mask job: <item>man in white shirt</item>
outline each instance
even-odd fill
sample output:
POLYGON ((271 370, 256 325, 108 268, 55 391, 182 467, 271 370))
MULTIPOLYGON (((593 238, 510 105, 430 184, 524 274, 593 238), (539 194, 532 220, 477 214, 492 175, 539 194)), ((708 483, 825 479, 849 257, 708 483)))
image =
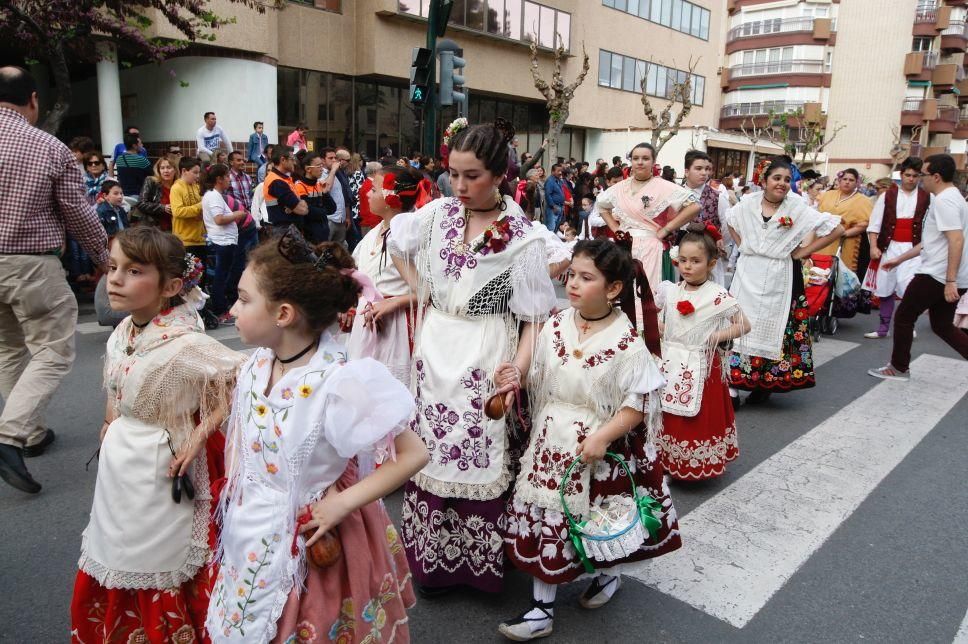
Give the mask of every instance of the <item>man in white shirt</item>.
POLYGON ((722 189, 722 185, 710 180, 713 170, 712 160, 706 153, 698 150, 689 150, 685 156, 684 185, 694 193, 700 206, 700 213, 696 220, 704 225, 715 227, 720 237, 717 242, 720 253, 719 260, 713 268, 710 278, 720 285, 726 286, 725 260, 728 256, 727 245, 728 235, 723 224, 726 212, 730 208, 727 194, 722 189))
POLYGON ((932 331, 957 351, 963 358, 968 359, 968 336, 953 325, 955 308, 959 299, 968 289, 968 247, 964 244, 968 232, 968 205, 958 190, 952 183, 956 167, 951 155, 941 154, 926 158, 921 175, 923 187, 935 197, 924 219, 921 242, 905 253, 880 265, 885 270, 891 270, 917 256, 921 258, 921 267, 908 286, 896 314, 893 349, 891 362, 883 367, 869 370, 870 375, 880 378, 906 381, 910 379, 909 368, 915 320, 927 309, 929 313, 932 331))
POLYGON ((196 135, 197 151, 197 157, 207 163, 212 161, 218 151, 223 151, 227 154, 232 151, 231 140, 221 127, 217 125, 217 119, 214 112, 206 112, 203 117, 204 119, 204 125, 200 127, 196 135))

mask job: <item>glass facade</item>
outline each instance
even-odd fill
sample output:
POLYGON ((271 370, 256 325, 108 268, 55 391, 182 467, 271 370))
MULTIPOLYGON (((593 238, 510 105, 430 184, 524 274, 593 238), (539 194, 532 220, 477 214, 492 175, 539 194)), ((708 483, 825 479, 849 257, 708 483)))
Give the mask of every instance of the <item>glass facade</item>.
MULTIPOLYGON (((277 72, 277 91, 279 127, 278 139, 283 141, 301 121, 309 127, 307 137, 317 150, 329 146, 344 146, 355 152, 361 152, 371 159, 378 158, 378 151, 390 146, 394 155, 407 154, 420 149, 420 133, 419 114, 408 101, 407 88, 402 82, 398 85, 374 80, 280 66, 277 72)), ((543 103, 516 101, 471 93, 468 118, 471 123, 488 122, 500 116, 513 124, 519 139, 519 153, 526 151, 532 152, 539 147, 548 127, 548 113, 543 103)), ((582 129, 566 128, 559 141, 559 156, 581 158, 585 148, 585 133, 582 129)), ((442 136, 443 130, 456 116, 456 107, 444 107, 438 114, 438 141, 442 136)), ((438 150, 420 151, 437 157, 438 150)))
MULTIPOLYGON (((688 72, 618 54, 600 49, 599 58, 599 86, 641 93, 643 77, 645 79, 646 93, 651 96, 666 98, 671 97, 674 84, 684 82, 688 72)), ((704 101, 705 77, 697 74, 692 74, 691 102, 700 107, 704 101)))
POLYGON ((709 40, 710 16, 710 11, 694 3, 683 0, 602 0, 603 5, 704 40, 709 40))
MULTIPOLYGON (((551 49, 559 44, 570 51, 570 37, 571 17, 569 13, 528 0, 455 0, 448 24, 495 36, 528 43, 535 39, 540 47, 551 49), (556 33, 559 39, 556 43, 556 33)), ((398 12, 427 19, 431 0, 398 0, 398 12)))

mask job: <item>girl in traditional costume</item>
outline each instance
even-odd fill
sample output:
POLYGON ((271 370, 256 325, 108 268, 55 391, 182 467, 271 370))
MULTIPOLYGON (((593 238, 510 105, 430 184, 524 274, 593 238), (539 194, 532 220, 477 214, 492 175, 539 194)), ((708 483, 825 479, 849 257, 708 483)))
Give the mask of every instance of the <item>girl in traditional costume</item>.
POLYGON ((181 240, 156 228, 144 226, 122 230, 113 241, 106 286, 112 309, 131 311, 108 339, 105 363, 105 381, 108 397, 101 437, 97 478, 90 521, 83 534, 79 567, 71 606, 72 642, 144 641, 148 642, 201 641, 214 570, 208 566, 214 534, 210 533, 213 489, 223 476, 221 434, 215 433, 227 414, 237 370, 244 356, 207 337, 196 310, 201 263, 186 253, 181 240), (204 448, 205 456, 194 459, 204 448))
POLYGON ((222 526, 218 574, 210 603, 206 625, 212 641, 257 643, 325 640, 343 642, 409 642, 406 609, 414 603, 407 566, 397 534, 379 499, 400 486, 426 462, 426 449, 406 426, 414 407, 409 391, 378 361, 367 358, 347 362, 346 352, 329 331, 338 314, 355 304, 361 288, 345 266, 352 261, 342 246, 327 242, 314 251, 292 226, 282 237, 267 242, 253 250, 239 285, 239 298, 232 310, 242 341, 259 347, 241 369, 226 438, 228 481, 219 507, 222 526))
POLYGON ((609 240, 578 241, 569 272, 567 291, 572 307, 555 315, 542 329, 527 383, 536 414, 508 508, 506 554, 515 565, 534 577, 531 609, 499 626, 499 632, 512 640, 525 641, 551 634, 557 586, 583 576, 586 570, 569 535, 569 525, 563 512, 562 493, 572 514, 588 519, 593 505, 600 505, 608 498, 630 493, 631 484, 622 465, 615 460, 603 460, 606 450, 620 455, 632 471, 635 488, 653 499, 658 527, 632 554, 608 563, 608 567, 597 571, 579 602, 586 608, 597 608, 608 602, 620 586, 621 565, 671 552, 681 545, 675 513, 653 440, 661 425, 659 397, 664 381, 652 352, 658 352, 658 332, 652 294, 639 269, 637 288, 633 288, 634 263, 628 251, 609 240), (633 322, 636 291, 643 300, 648 341, 643 341, 633 322), (577 457, 581 461, 570 473, 564 490, 560 490, 567 468, 577 457), (622 310, 612 303, 620 299, 622 310))
POLYGON ((416 298, 394 263, 388 251, 391 220, 402 212, 407 212, 429 200, 430 184, 421 174, 409 166, 395 166, 382 169, 371 176, 371 189, 367 196, 370 212, 381 219, 381 223, 373 227, 354 249, 353 258, 358 269, 369 278, 375 287, 375 292, 369 294, 365 289, 358 304, 347 346, 349 358, 371 357, 381 362, 405 385, 409 385, 412 338, 412 322, 416 298))
POLYGON ((663 416, 662 432, 658 440, 662 464, 669 475, 678 480, 701 480, 723 475, 727 463, 737 458, 739 454, 734 412, 729 396, 724 352, 720 345, 749 332, 750 324, 743 314, 737 301, 712 277, 719 253, 719 232, 715 227, 692 223, 678 246, 677 263, 682 279, 679 283, 663 282, 657 294, 657 304, 661 310, 662 346, 662 370, 667 382, 661 397, 663 416))
POLYGON ((503 514, 515 464, 511 455, 506 415, 485 416, 485 402, 496 393, 496 369, 503 363, 520 378, 529 368, 539 325, 547 319, 556 302, 543 239, 514 200, 498 191, 507 168, 507 144, 514 130, 501 119, 493 125, 472 125, 449 138, 449 173, 455 198, 435 200, 411 216, 394 218, 391 224, 391 250, 415 287, 419 302, 427 304, 416 331, 412 385, 418 403, 414 427, 430 451, 430 463, 406 486, 402 516, 403 541, 415 580, 429 596, 460 584, 495 593, 502 588, 504 566, 503 543, 503 514))
POLYGON ((799 261, 843 235, 838 217, 818 212, 808 207, 802 198, 790 194, 792 176, 790 163, 776 159, 765 171, 764 191, 744 198, 727 213, 726 222, 740 253, 730 290, 751 323, 751 332, 737 339, 729 359, 731 387, 752 391, 746 402, 762 402, 773 392, 784 392, 814 386, 815 380, 802 268, 799 261))
MULTIPOLYGON (((675 277, 665 241, 670 234, 674 236, 680 227, 699 215, 700 207, 695 194, 687 188, 653 175, 653 168, 655 164, 655 150, 649 143, 639 143, 630 152, 631 171, 628 178, 599 195, 595 205, 611 229, 626 231, 632 236, 632 256, 641 262, 650 284, 654 288, 664 279, 674 281, 675 277)), ((640 328, 642 324, 641 311, 636 318, 640 328)))
MULTIPOLYGON (((873 203, 867 196, 857 190, 859 174, 855 169, 849 168, 837 173, 837 189, 827 191, 821 196, 817 210, 821 212, 838 216, 844 229, 840 256, 845 265, 852 271, 857 272, 862 239, 871 216, 873 203)), ((832 242, 818 250, 819 254, 836 255, 841 242, 835 237, 832 242)))

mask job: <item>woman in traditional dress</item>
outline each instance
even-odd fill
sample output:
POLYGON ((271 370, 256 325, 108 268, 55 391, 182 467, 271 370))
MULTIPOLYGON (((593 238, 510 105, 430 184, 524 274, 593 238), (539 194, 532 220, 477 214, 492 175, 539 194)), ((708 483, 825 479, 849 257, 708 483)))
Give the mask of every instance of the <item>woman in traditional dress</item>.
MULTIPOLYGON (((650 285, 654 290, 663 279, 674 280, 675 276, 667 250, 666 238, 700 213, 699 203, 692 190, 653 175, 655 160, 655 150, 649 143, 639 143, 630 152, 631 171, 628 178, 609 188, 596 199, 596 207, 611 229, 627 231, 633 239, 632 256, 642 263, 650 285)), ((637 316, 640 329, 642 321, 640 312, 637 316)))
POLYGON ((555 315, 542 329, 527 384, 537 413, 508 508, 506 552, 513 564, 533 577, 531 609, 499 626, 500 633, 517 642, 551 635, 557 586, 584 576, 593 578, 579 601, 587 609, 599 608, 609 601, 620 586, 623 565, 671 552, 681 546, 676 515, 653 440, 661 424, 659 397, 664 381, 652 353, 659 351, 655 309, 645 305, 651 347, 647 347, 628 314, 634 317, 636 293, 651 301, 648 284, 633 282, 634 270, 630 252, 609 240, 583 240, 576 244, 567 286, 571 307, 555 315), (571 540, 562 504, 562 493, 572 514, 586 520, 592 515, 592 506, 629 493, 633 484, 620 463, 605 456, 606 450, 620 455, 633 474, 635 489, 653 499, 653 526, 643 542, 629 546, 629 554, 589 572, 571 540), (561 490, 568 467, 577 457, 580 461, 561 490))
POLYGON ((752 392, 747 402, 762 402, 773 392, 783 392, 814 386, 815 381, 801 260, 843 234, 838 217, 812 210, 797 195, 790 195, 792 176, 790 163, 776 159, 766 170, 763 193, 749 196, 727 212, 727 221, 732 237, 739 246, 740 255, 730 289, 751 323, 751 332, 736 341, 729 362, 731 387, 752 392))
POLYGON ((196 288, 202 269, 200 261, 187 262, 184 247, 176 236, 144 225, 119 232, 112 245, 106 284, 112 308, 131 312, 108 339, 104 373, 108 398, 101 438, 98 472, 90 521, 83 534, 81 552, 71 608, 73 642, 187 642, 203 640, 205 618, 214 572, 208 565, 214 534, 210 532, 213 492, 222 476, 222 436, 215 431, 226 417, 236 372, 243 357, 205 334, 194 305, 202 297, 196 288), (208 454, 192 464, 194 456, 205 447, 208 454))
POLYGON ((507 144, 514 130, 501 119, 493 125, 476 125, 459 131, 450 138, 449 170, 455 198, 435 200, 413 215, 397 217, 391 223, 391 251, 400 258, 411 257, 411 264, 399 262, 426 307, 416 332, 412 386, 418 402, 414 426, 430 451, 430 463, 406 486, 402 516, 403 541, 415 580, 427 594, 441 593, 451 586, 464 585, 490 592, 501 591, 504 569, 502 516, 515 466, 509 448, 509 427, 504 415, 493 421, 484 414, 485 403, 495 392, 495 371, 500 363, 511 362, 519 380, 529 369, 539 325, 547 319, 556 302, 543 239, 512 198, 498 191, 507 169, 507 144))
POLYGON ((415 408, 409 391, 377 361, 367 358, 347 362, 346 352, 329 331, 338 314, 355 304, 361 287, 345 267, 352 260, 339 243, 326 242, 315 252, 292 225, 283 236, 255 248, 240 282, 239 297, 232 310, 243 343, 259 347, 241 368, 226 440, 228 481, 219 506, 222 528, 218 573, 205 624, 213 642, 242 642, 249 644, 326 641, 349 644, 409 642, 407 610, 415 601, 401 544, 380 499, 399 487, 428 460, 423 444, 406 426, 415 408))
POLYGON ((409 166, 393 166, 376 172, 366 180, 371 182, 371 189, 367 196, 368 211, 380 218, 380 224, 372 227, 353 251, 353 258, 358 269, 369 278, 376 290, 375 297, 367 297, 365 290, 356 308, 356 312, 347 345, 350 359, 372 357, 382 363, 405 385, 409 385, 411 359, 412 319, 416 298, 392 260, 388 248, 391 220, 402 212, 407 212, 429 199, 430 183, 416 170, 409 166))
POLYGON ((662 345, 662 371, 667 381, 661 397, 663 413, 662 432, 658 440, 661 459, 665 470, 671 477, 681 480, 701 480, 723 475, 727 463, 737 458, 739 453, 734 411, 729 398, 725 368, 725 354, 720 345, 749 332, 750 325, 735 299, 712 278, 719 253, 719 232, 716 227, 693 222, 678 246, 677 264, 682 280, 677 284, 663 281, 657 293, 657 303, 661 309, 662 345))
MULTIPOLYGON (((837 189, 828 191, 821 196, 817 210, 840 217, 844 229, 841 256, 842 261, 852 271, 857 272, 862 239, 867 227, 873 207, 872 201, 857 189, 859 174, 854 168, 848 168, 838 173, 837 189)), ((820 254, 835 256, 842 241, 835 239, 830 243, 816 252, 820 254)))

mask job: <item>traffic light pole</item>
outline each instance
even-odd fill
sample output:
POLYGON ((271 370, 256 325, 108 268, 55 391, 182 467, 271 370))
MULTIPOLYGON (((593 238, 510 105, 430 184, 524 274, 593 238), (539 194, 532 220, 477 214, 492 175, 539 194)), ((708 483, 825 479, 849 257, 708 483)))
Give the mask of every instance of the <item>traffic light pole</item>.
POLYGON ((439 18, 440 0, 431 0, 429 9, 426 47, 431 53, 429 67, 430 73, 424 108, 422 153, 433 158, 439 156, 436 147, 436 122, 437 108, 436 71, 436 52, 437 26, 439 18))

